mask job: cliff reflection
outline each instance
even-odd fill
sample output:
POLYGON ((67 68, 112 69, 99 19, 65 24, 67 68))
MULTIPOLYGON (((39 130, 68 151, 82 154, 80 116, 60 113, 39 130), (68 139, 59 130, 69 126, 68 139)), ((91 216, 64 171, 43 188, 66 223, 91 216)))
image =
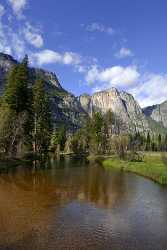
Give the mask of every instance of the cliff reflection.
POLYGON ((126 184, 121 173, 111 176, 102 168, 98 166, 91 166, 83 159, 72 159, 68 157, 54 161, 52 158, 51 162, 42 168, 25 168, 21 167, 4 174, 1 174, 0 181, 0 242, 8 241, 10 243, 17 241, 22 237, 21 231, 28 234, 37 229, 42 233, 46 233, 47 227, 52 221, 55 215, 57 209, 72 201, 89 202, 96 206, 106 208, 110 208, 124 196, 126 195, 126 184))

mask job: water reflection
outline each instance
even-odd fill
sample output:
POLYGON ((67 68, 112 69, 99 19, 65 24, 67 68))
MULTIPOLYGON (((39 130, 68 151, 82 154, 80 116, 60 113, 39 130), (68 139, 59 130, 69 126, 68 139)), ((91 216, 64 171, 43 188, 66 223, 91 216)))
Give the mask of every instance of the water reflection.
POLYGON ((167 242, 165 235, 167 234, 166 224, 167 220, 167 190, 149 181, 137 176, 125 174, 121 172, 107 172, 100 166, 88 164, 87 159, 77 159, 69 157, 62 157, 59 159, 52 159, 41 167, 36 164, 31 167, 25 167, 21 166, 0 175, 0 249, 28 249, 134 249, 161 249, 167 242), (157 244, 153 244, 149 235, 154 235, 154 240, 157 244), (135 242, 140 242, 142 237, 143 244, 142 247, 135 242), (158 244, 161 237, 161 245, 158 244), (110 247, 112 241, 113 247, 110 247))

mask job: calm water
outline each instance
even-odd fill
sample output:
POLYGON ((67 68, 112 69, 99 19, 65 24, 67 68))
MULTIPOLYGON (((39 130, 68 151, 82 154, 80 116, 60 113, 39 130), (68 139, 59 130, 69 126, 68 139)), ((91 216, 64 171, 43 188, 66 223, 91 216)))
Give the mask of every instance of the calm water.
POLYGON ((77 160, 66 158, 58 162, 52 160, 51 165, 42 169, 26 168, 21 167, 0 175, 0 249, 17 250, 72 249, 70 250, 83 249, 87 250, 91 249, 134 250, 163 250, 167 249, 167 188, 164 188, 150 181, 132 174, 127 174, 119 172, 107 172, 101 166, 89 165, 83 160, 77 160))

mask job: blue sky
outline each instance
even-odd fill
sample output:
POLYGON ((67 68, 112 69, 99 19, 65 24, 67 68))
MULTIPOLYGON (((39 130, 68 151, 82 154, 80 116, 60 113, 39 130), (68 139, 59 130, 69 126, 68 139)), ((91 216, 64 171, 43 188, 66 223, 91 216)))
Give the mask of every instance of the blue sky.
POLYGON ((157 1, 147 0, 119 0, 115 1, 111 0, 73 0, 69 1, 61 0, 0 0, 0 51, 12 54, 15 58, 20 59, 27 53, 33 66, 41 67, 55 72, 64 88, 77 95, 87 92, 91 94, 94 92, 113 87, 132 93, 141 105, 144 106, 160 103, 167 99, 167 59, 166 55, 167 47, 167 32, 166 28, 167 22, 167 2, 164 0, 157 1))

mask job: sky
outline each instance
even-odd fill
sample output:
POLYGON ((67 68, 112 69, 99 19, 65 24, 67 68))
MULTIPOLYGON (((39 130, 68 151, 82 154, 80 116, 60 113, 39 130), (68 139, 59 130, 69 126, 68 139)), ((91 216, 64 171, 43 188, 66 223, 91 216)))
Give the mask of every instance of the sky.
POLYGON ((56 73, 62 86, 69 91, 76 95, 85 93, 92 94, 97 91, 108 89, 115 87, 120 90, 126 91, 132 94, 142 107, 159 103, 167 100, 167 58, 166 54, 167 50, 167 0, 102 0, 104 1, 96 0, 46 0, 0 0, 0 52, 8 53, 20 60, 28 53, 31 66, 43 68, 56 73))

